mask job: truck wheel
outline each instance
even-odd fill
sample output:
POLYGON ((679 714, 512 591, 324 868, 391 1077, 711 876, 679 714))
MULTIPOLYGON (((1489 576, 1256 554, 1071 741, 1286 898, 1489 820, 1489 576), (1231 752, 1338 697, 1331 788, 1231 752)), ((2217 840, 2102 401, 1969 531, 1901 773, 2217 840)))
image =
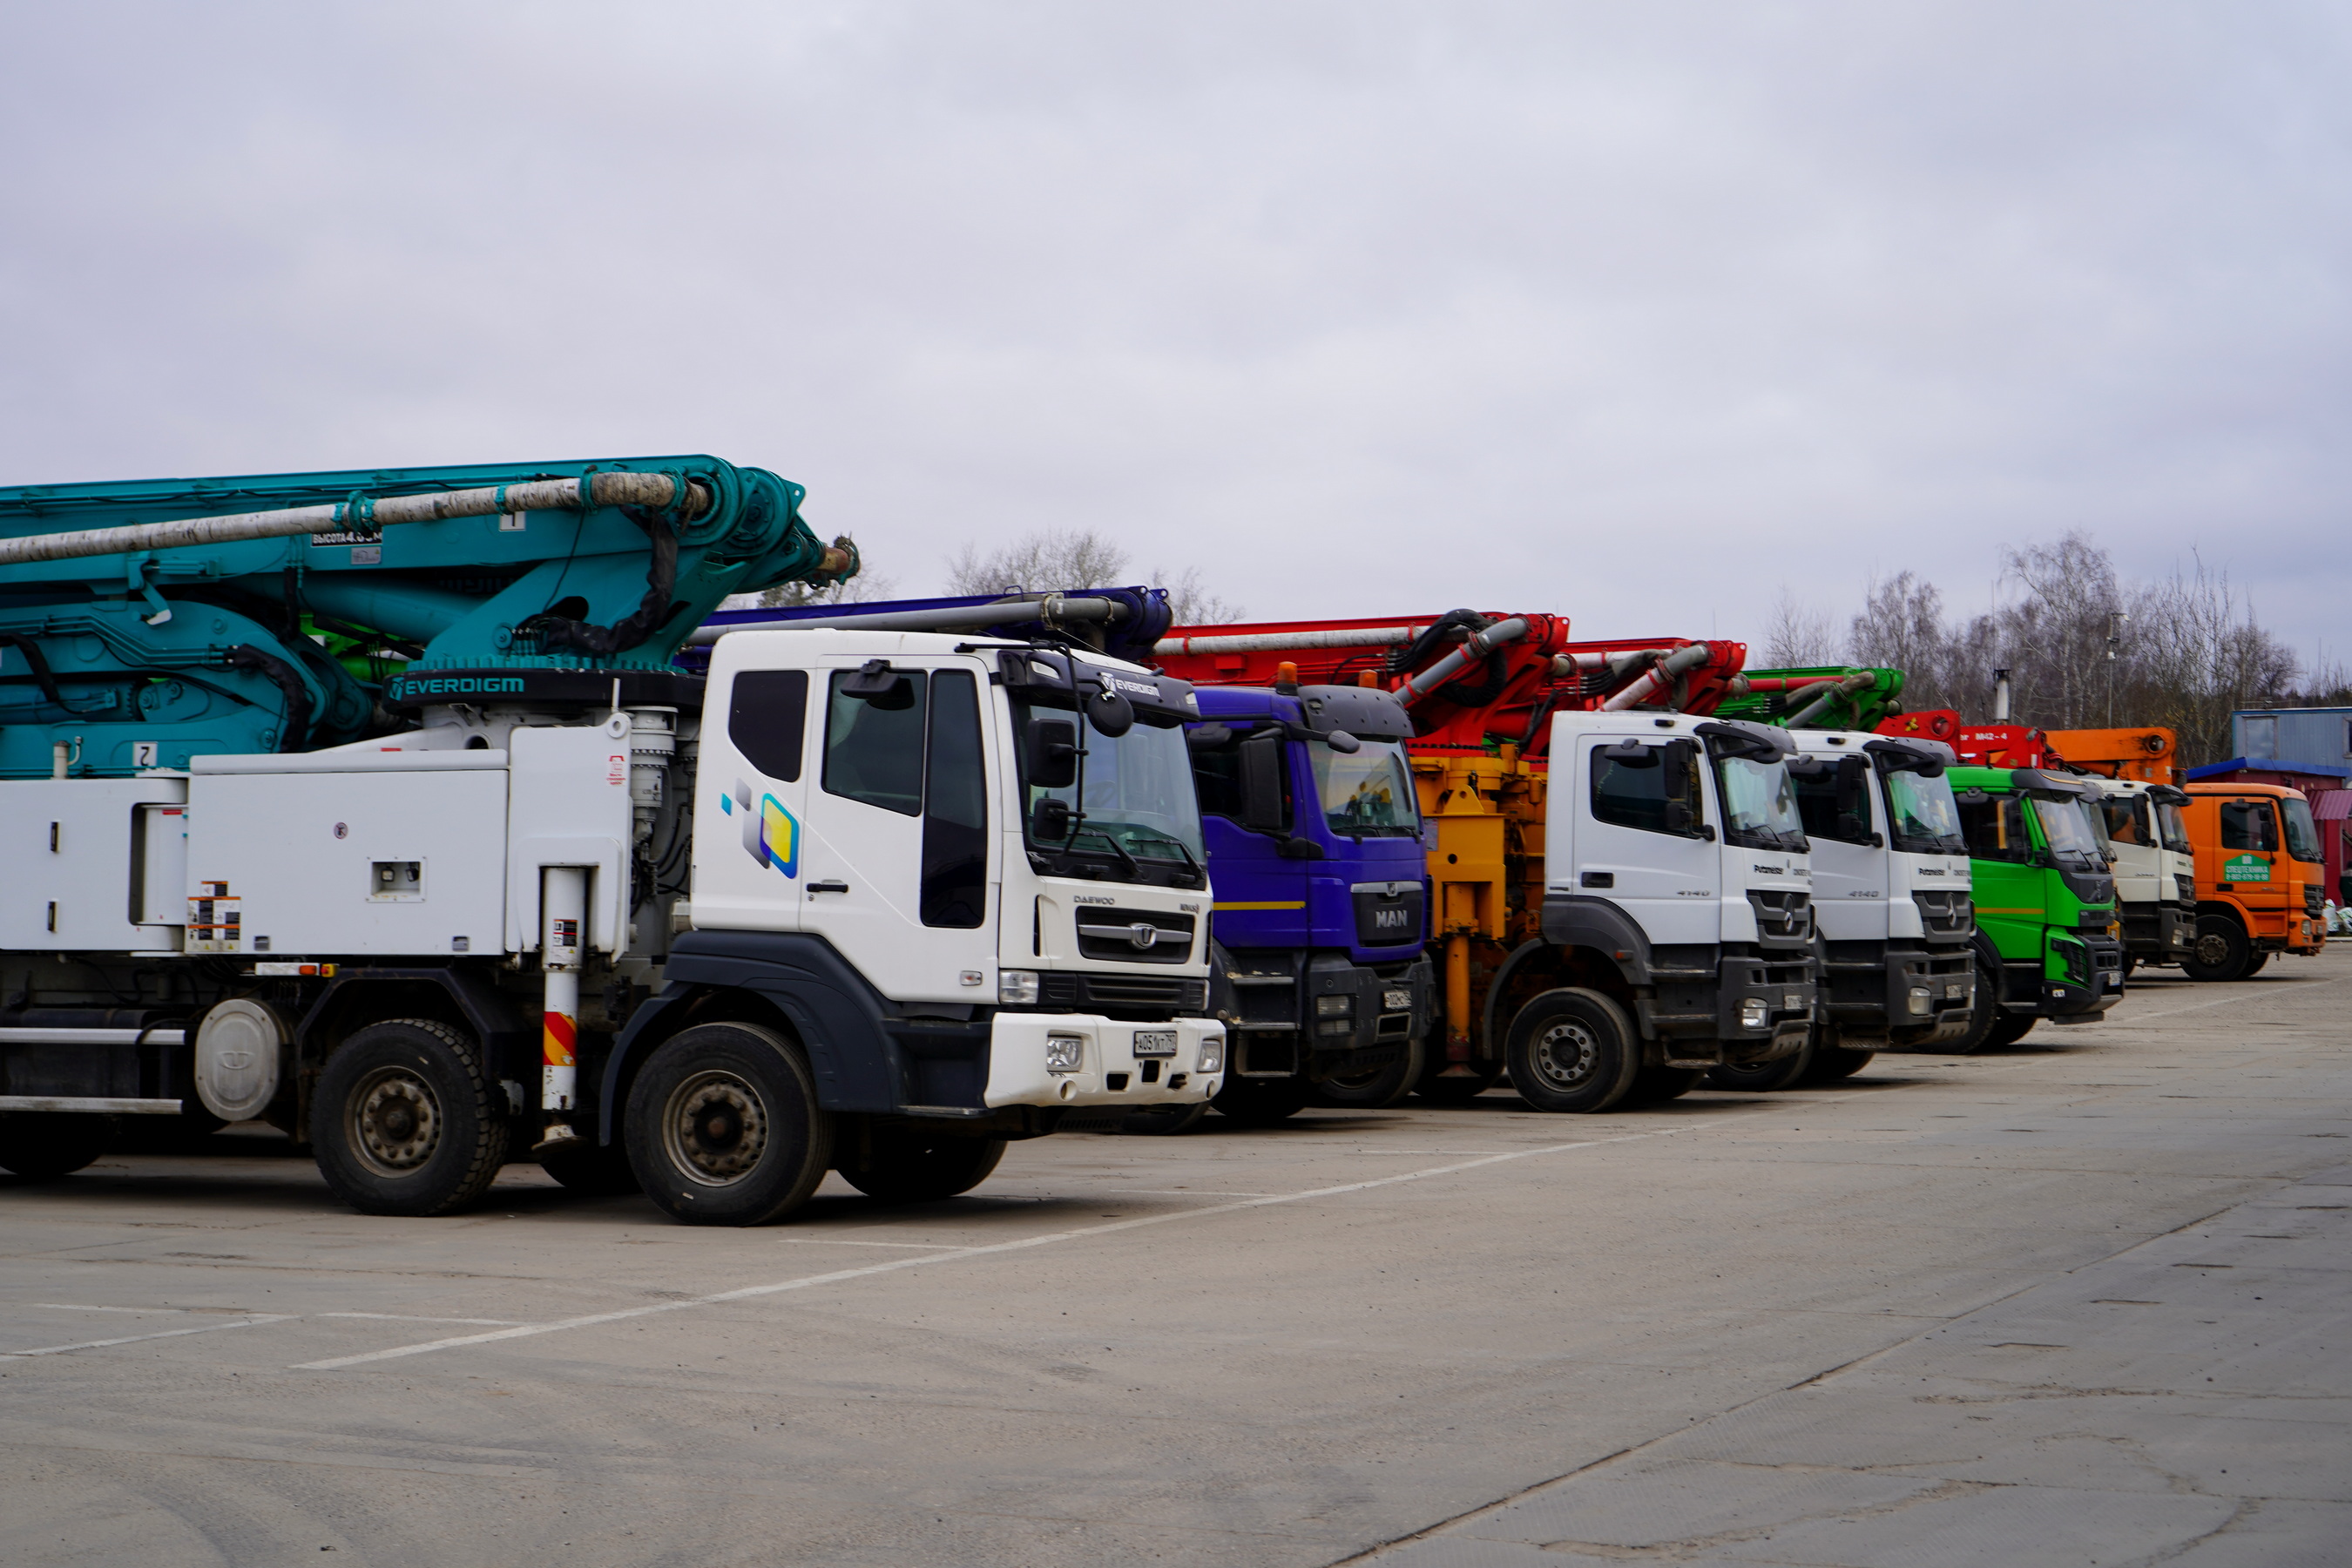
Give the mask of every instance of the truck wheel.
POLYGON ((1230 1075, 1210 1102, 1219 1113, 1246 1127, 1272 1126, 1286 1120, 1305 1108, 1310 1092, 1307 1085, 1297 1079, 1252 1079, 1230 1075))
POLYGON ((88 1166, 104 1152, 117 1125, 113 1117, 59 1112, 0 1112, 0 1168, 29 1181, 59 1177, 88 1166))
POLYGON ((1456 1106, 1470 1103, 1502 1079, 1504 1068, 1501 1063, 1470 1063, 1473 1071, 1465 1075, 1446 1076, 1446 1063, 1432 1059, 1425 1061, 1423 1073, 1412 1091, 1418 1098, 1433 1105, 1456 1106))
POLYGON ((870 1141, 870 1164, 841 1164, 839 1173, 850 1184, 872 1197, 887 1202, 908 1203, 945 1200, 964 1193, 982 1183, 997 1167, 1008 1144, 1005 1140, 930 1135, 898 1131, 874 1133, 870 1141))
POLYGON ((1875 1052, 1851 1048, 1840 1046, 1816 1045, 1806 1082, 1823 1083, 1840 1080, 1851 1077, 1874 1058, 1875 1052))
POLYGON ((1815 1058, 1816 1046, 1810 1034, 1803 1044, 1790 1055, 1751 1065, 1723 1063, 1706 1070, 1707 1083, 1714 1089, 1750 1093, 1769 1092, 1794 1087, 1806 1079, 1815 1058))
POLYGON ((812 1075, 796 1047, 774 1031, 751 1024, 728 1022, 692 1026, 663 1043, 642 1068, 631 1090, 625 1140, 645 1195, 673 1217, 688 1224, 753 1226, 779 1219, 805 1203, 832 1164, 833 1122, 818 1103, 812 1075))
POLYGON ((592 1136, 563 1141, 541 1150, 538 1159, 542 1170, 568 1190, 588 1196, 612 1196, 634 1194, 641 1190, 624 1144, 599 1145, 592 1136))
POLYGON ((1947 1047, 1952 1054, 1970 1055, 1981 1049, 2004 1012, 2000 1004, 2004 976, 2002 968, 1997 962, 1989 965, 1986 952, 1980 948, 1973 951, 1975 990, 1969 1024, 1961 1037, 1947 1047))
POLYGON ((429 1216, 454 1213, 476 1202, 493 1182, 508 1153, 508 1126, 476 1048, 459 1030, 433 1019, 380 1021, 358 1030, 330 1056, 313 1095, 310 1130, 317 1165, 335 1196, 357 1212, 373 1215, 429 1216))
POLYGON ((2198 919, 2195 937, 2181 966, 2190 978, 2199 981, 2235 981, 2251 973, 2252 948, 2244 930, 2233 920, 2220 915, 2203 915, 2198 919))
POLYGON ((1626 1099, 1626 1104, 1663 1103, 1680 1098, 1696 1087, 1706 1076, 1705 1069, 1644 1066, 1638 1070, 1634 1083, 1626 1099))
POLYGON ((1145 1135, 1174 1135, 1188 1132, 1205 1120, 1210 1108, 1206 1100, 1191 1104, 1158 1106, 1129 1112, 1120 1123, 1118 1131, 1124 1133, 1145 1135))
POLYGON ((1595 1114, 1617 1104, 1632 1089, 1641 1065, 1637 1036, 1630 1019, 1613 1000, 1597 992, 1577 987, 1545 992, 1528 1002, 1512 1021, 1507 1047, 1508 1068, 1514 1089, 1529 1105, 1541 1111, 1595 1114))
POLYGON ((1985 1043, 1985 1048, 1997 1048, 2015 1044, 2027 1036, 2040 1020, 2034 1014, 2008 1013, 1999 1018, 1989 1032, 1985 1043))
POLYGON ((1410 1042, 1398 1059, 1384 1066, 1356 1074, 1330 1077, 1316 1086, 1316 1097, 1325 1105, 1349 1109, 1383 1109, 1398 1104, 1412 1091, 1423 1074, 1426 1058, 1425 1038, 1416 1038, 1410 1042))

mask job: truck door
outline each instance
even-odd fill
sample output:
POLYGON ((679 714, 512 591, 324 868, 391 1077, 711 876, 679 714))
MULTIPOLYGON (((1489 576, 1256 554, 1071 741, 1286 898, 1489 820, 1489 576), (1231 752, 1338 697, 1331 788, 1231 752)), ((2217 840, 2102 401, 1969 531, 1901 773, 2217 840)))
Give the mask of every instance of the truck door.
POLYGON ((853 668, 845 660, 817 673, 823 716, 816 729, 802 868, 802 929, 823 935, 887 996, 900 1002, 992 1003, 995 994, 994 906, 998 876, 989 820, 992 767, 982 698, 990 689, 978 664, 930 665, 903 659, 887 668, 853 668))
POLYGON ((2272 801, 2257 798, 2222 799, 2218 805, 2221 856, 2219 893, 2236 897, 2251 910, 2271 910, 2278 902, 2283 876, 2277 863, 2281 837, 2272 801))
POLYGON ((2046 910, 2042 871, 2033 865, 2033 846, 2021 796, 1969 792, 1958 802, 1962 828, 1972 861, 1972 880, 1977 921, 2004 961, 2040 963, 2046 910))
MULTIPOLYGON (((1670 798, 1667 746, 1635 741, 1580 740, 1576 746, 1576 815, 1572 864, 1549 876, 1549 887, 1570 894, 1609 899, 1634 917, 1654 943, 1715 944, 1721 941, 1718 878, 1720 860, 1717 846, 1699 835, 1699 763, 1682 768, 1684 787, 1678 798, 1670 798)), ((1682 742, 1685 754, 1696 750, 1682 742)))
POLYGON ((1890 857, 1869 842, 1874 833, 1884 844, 1887 835, 1884 825, 1875 827, 1870 763, 1863 756, 1832 758, 1821 772, 1791 773, 1801 819, 1811 846, 1812 908, 1820 932, 1827 941, 1886 941, 1889 927, 1886 909, 1890 857))

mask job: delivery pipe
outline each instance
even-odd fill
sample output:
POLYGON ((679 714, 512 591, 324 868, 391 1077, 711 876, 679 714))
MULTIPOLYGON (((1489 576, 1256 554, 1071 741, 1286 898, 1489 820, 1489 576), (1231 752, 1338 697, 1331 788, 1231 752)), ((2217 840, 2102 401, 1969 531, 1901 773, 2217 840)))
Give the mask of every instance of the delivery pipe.
POLYGON ((1512 616, 1469 635, 1465 641, 1431 666, 1410 679, 1397 691, 1400 699, 1408 703, 1433 691, 1448 681, 1473 659, 1482 658, 1500 646, 1526 637, 1530 627, 1525 617, 1512 616))
POLYGON ((1871 687, 1876 680, 1875 671, 1864 671, 1838 679, 1822 681, 1816 684, 1801 688, 1790 695, 1788 700, 1793 702, 1811 697, 1806 706, 1790 714, 1782 722, 1789 728, 1801 727, 1822 712, 1840 696, 1855 694, 1871 687))
POLYGON ((1293 651, 1372 647, 1404 647, 1427 627, 1425 624, 1276 633, 1224 634, 1160 637, 1154 651, 1162 656, 1203 654, 1293 651))
POLYGON ((1694 643, 1670 653, 1639 679, 1605 700, 1601 706, 1603 711, 1620 711, 1668 692, 1679 676, 1711 660, 1714 652, 1707 643, 1694 643))
MULTIPOLYGON (((375 498, 361 497, 332 504, 0 539, 0 566, 296 536, 318 531, 373 531, 393 525, 541 510, 581 510, 583 483, 591 484, 591 504, 667 508, 675 503, 677 484, 666 473, 598 472, 589 478, 538 480, 466 490, 375 498)), ((691 517, 709 509, 710 494, 704 485, 687 480, 684 510, 691 517)))
POLYGON ((888 612, 847 612, 838 616, 780 617, 772 621, 739 622, 698 627, 687 639, 688 646, 709 646, 732 632, 764 630, 846 629, 889 631, 976 630, 989 626, 1030 621, 1056 622, 1115 622, 1124 616, 1127 606, 1108 597, 1051 595, 1036 598, 1013 598, 978 605, 888 612))
MULTIPOLYGON (((541 1110, 551 1115, 573 1110, 577 1102, 577 1025, 580 971, 583 956, 587 869, 579 866, 542 868, 541 909, 541 964, 544 979, 541 1110)), ((549 1137, 568 1137, 570 1129, 550 1126, 549 1137)))

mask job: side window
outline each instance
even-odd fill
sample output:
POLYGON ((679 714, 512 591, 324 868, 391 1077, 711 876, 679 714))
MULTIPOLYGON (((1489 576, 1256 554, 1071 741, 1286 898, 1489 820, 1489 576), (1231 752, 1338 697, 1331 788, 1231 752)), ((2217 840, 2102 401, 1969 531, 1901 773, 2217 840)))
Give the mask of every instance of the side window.
POLYGON ((872 700, 848 695, 841 688, 858 672, 838 670, 831 675, 822 785, 827 793, 912 816, 921 814, 927 673, 920 671, 901 671, 897 686, 886 696, 872 700))
MULTIPOLYGON (((1595 745, 1591 753, 1591 809, 1596 821, 1652 832, 1673 833, 1667 820, 1666 770, 1663 748, 1645 747, 1646 763, 1618 761, 1607 755, 1608 747, 1595 745)), ((1699 820, 1696 784, 1699 769, 1687 770, 1691 786, 1683 800, 1692 810, 1692 821, 1699 820)))
POLYGON ((1205 815, 1216 815, 1238 821, 1243 812, 1238 747, 1229 746, 1218 750, 1193 753, 1192 761, 1200 811, 1205 815))
POLYGON ((945 670, 934 676, 927 756, 919 916, 923 925, 975 929, 983 923, 986 902, 986 790, 976 679, 969 671, 945 670))
POLYGON ((1839 808, 1840 785, 1838 766, 1834 763, 1811 776, 1790 773, 1803 830, 1808 837, 1857 844, 1866 844, 1872 836, 1866 795, 1854 812, 1842 812, 1839 808))
POLYGON ((2143 845, 2152 842, 2147 833, 2148 804, 2145 796, 2132 797, 2106 797, 2100 803, 2106 823, 2110 840, 2118 845, 2143 845))
POLYGON ((1960 801, 1959 807, 1963 833, 1971 858, 2022 863, 2029 861, 2032 843, 2024 820, 2022 800, 2013 796, 1993 796, 1980 802, 1960 801))
POLYGON ((768 777, 795 783, 801 776, 809 679, 806 670, 747 670, 737 673, 731 689, 728 724, 729 740, 754 767, 768 777))
POLYGON ((2221 847, 2231 850, 2273 851, 2277 848, 2277 834, 2274 818, 2269 802, 2252 800, 2231 800, 2221 804, 2221 847))

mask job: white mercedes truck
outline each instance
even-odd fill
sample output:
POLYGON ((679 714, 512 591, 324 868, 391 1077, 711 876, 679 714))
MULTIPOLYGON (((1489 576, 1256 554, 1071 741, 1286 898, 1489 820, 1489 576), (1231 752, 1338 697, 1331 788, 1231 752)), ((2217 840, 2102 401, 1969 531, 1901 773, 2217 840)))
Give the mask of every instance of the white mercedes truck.
POLYGON ((1816 994, 1811 853, 1787 765, 1794 748, 1786 731, 1758 723, 1633 710, 1560 713, 1552 717, 1544 826, 1541 936, 1513 951, 1487 987, 1486 1034, 1502 1039, 1513 1089, 1538 1110, 1575 1112, 1602 1111, 1629 1099, 1672 1099, 1717 1065, 1770 1062, 1802 1049, 1811 1030, 1816 994))
POLYGON ((85 1165, 122 1115, 268 1121, 308 1142, 331 1190, 363 1213, 435 1215, 478 1201, 505 1161, 535 1154, 567 1184, 641 1190, 680 1221, 749 1226, 792 1213, 829 1171, 884 1199, 943 1198, 982 1182, 1011 1141, 1048 1133, 1066 1109, 1196 1104, 1218 1089, 1226 1036, 1208 1007, 1210 889, 1182 727, 1198 710, 1187 683, 1067 647, 909 632, 740 630, 719 640, 698 709, 645 701, 650 679, 404 675, 415 727, 318 750, 194 755, 182 766, 0 782, 1 1167, 47 1175, 85 1165))
POLYGON ((2197 913, 2194 854, 2182 809, 2189 800, 2186 792, 2174 785, 2084 774, 2079 781, 2096 790, 2106 832, 2125 950, 2123 962, 2126 977, 2138 965, 2178 965, 2189 958, 2196 933, 2197 913))

